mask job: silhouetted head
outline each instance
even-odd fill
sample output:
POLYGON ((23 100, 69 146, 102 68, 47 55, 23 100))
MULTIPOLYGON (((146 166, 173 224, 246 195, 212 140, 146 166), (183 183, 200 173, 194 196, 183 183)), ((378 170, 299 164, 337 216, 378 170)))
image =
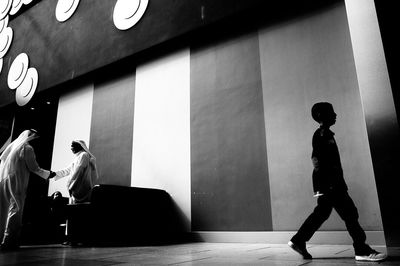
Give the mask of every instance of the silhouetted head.
POLYGON ((334 111, 332 104, 331 104, 327 102, 321 102, 314 104, 311 110, 311 114, 313 119, 317 122, 323 125, 328 126, 335 124, 337 115, 334 111))
POLYGON ((71 146, 71 151, 75 154, 83 150, 83 149, 80 143, 75 141, 72 141, 71 146))

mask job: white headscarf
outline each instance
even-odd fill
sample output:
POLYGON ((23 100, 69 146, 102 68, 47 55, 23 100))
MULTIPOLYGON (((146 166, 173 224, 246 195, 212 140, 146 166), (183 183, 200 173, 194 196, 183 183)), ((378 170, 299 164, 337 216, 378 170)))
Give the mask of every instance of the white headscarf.
POLYGON ((35 130, 31 129, 32 130, 25 130, 19 135, 17 139, 10 143, 1 155, 0 158, 1 162, 0 163, 0 182, 7 178, 11 174, 15 173, 15 168, 14 170, 15 163, 14 163, 20 151, 24 144, 28 143, 29 141, 39 137, 35 130))

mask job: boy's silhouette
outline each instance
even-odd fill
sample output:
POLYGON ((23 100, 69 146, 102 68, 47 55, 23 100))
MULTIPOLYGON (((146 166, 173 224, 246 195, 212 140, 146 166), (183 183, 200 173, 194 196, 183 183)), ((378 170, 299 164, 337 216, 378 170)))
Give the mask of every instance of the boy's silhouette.
POLYGON ((324 102, 320 102, 313 105, 311 112, 312 118, 321 125, 315 132, 312 139, 312 160, 314 168, 313 173, 313 182, 315 197, 317 197, 317 205, 314 210, 304 222, 298 231, 291 239, 288 244, 291 248, 303 256, 304 259, 312 259, 312 256, 307 252, 306 243, 320 227, 329 217, 334 208, 345 223, 347 229, 353 240, 353 245, 355 253, 355 259, 359 261, 383 261, 387 256, 374 250, 365 243, 366 236, 358 221, 358 211, 347 191, 348 189, 344 179, 338 148, 334 138, 334 134, 329 128, 335 124, 337 115, 334 111, 333 107, 330 103, 324 102))

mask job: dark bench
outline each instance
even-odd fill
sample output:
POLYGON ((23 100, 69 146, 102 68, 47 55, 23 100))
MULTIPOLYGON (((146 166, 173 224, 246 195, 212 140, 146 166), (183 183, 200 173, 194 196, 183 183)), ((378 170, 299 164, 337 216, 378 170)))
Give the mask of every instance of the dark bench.
POLYGON ((68 225, 71 229, 70 233, 73 241, 85 243, 92 245, 120 245, 166 241, 174 239, 180 232, 179 219, 172 200, 170 196, 166 191, 158 189, 142 188, 100 184, 94 187, 92 193, 91 202, 87 203, 67 205, 68 225))

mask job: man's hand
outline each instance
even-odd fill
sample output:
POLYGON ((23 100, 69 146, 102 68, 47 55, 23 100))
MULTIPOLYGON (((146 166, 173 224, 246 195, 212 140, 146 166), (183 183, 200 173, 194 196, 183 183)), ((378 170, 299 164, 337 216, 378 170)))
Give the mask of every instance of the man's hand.
POLYGON ((56 175, 56 173, 52 171, 51 170, 48 178, 49 179, 54 178, 56 175))

